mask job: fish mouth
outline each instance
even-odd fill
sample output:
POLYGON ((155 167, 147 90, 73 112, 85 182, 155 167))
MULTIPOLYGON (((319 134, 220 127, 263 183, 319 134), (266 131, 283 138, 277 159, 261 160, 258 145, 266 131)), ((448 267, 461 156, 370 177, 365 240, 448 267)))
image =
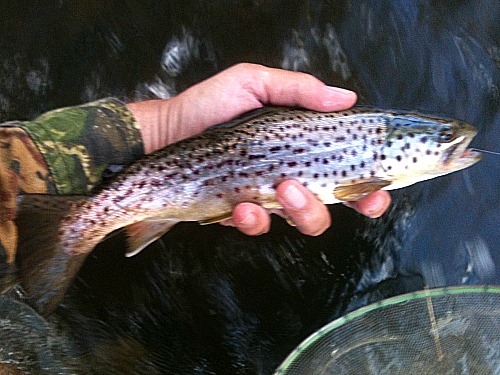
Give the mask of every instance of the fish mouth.
POLYGON ((467 147, 473 138, 467 138, 462 136, 453 143, 444 153, 442 160, 443 166, 447 169, 460 169, 465 168, 474 164, 482 159, 482 154, 479 152, 469 148, 469 150, 467 147))

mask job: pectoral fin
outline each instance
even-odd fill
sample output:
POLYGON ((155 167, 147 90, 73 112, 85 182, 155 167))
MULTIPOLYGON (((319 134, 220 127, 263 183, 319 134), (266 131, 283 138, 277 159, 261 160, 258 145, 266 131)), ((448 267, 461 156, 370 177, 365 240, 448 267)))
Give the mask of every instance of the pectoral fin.
POLYGON ((175 220, 146 220, 129 225, 125 229, 128 236, 128 248, 126 254, 127 257, 131 257, 137 254, 150 244, 158 239, 171 229, 179 221, 175 220))
POLYGON ((380 190, 385 187, 391 184, 393 182, 377 178, 374 178, 370 180, 366 179, 360 180, 359 183, 354 183, 352 184, 339 186, 334 189, 334 195, 336 199, 343 201, 357 201, 374 192, 380 190))

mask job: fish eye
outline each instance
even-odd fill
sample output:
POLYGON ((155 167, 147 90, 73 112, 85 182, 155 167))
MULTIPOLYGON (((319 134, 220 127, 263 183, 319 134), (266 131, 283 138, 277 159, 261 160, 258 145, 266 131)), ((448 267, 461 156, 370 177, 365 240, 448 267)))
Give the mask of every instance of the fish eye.
POLYGON ((442 142, 449 142, 455 138, 455 133, 452 129, 441 130, 439 137, 439 141, 442 142))

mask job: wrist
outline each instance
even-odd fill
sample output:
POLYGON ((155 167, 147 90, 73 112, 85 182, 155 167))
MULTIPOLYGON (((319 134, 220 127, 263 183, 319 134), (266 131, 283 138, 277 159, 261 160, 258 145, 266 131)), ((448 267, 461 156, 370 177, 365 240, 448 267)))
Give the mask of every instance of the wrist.
POLYGON ((169 144, 169 139, 170 137, 168 123, 168 111, 167 109, 169 100, 149 100, 133 103, 128 103, 127 107, 134 117, 139 126, 140 132, 143 142, 145 153, 150 153, 169 144))

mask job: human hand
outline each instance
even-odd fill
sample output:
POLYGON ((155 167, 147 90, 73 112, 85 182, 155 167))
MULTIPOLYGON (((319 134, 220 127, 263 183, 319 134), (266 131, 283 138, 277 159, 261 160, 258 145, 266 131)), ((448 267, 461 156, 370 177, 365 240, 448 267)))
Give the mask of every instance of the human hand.
MULTIPOLYGON (((243 63, 234 66, 190 88, 169 100, 154 100, 128 104, 140 126, 146 152, 150 152, 198 133, 213 125, 228 121, 245 112, 268 105, 289 106, 298 106, 317 111, 335 111, 349 108, 356 102, 356 94, 350 91, 328 86, 310 75, 301 73, 269 68, 258 65, 243 63)), ((320 235, 331 225, 331 220, 327 207, 297 181, 290 180, 282 183, 277 187, 276 196, 283 209, 270 211, 251 203, 241 203, 235 207, 232 218, 221 222, 225 225, 233 225, 247 235, 257 235, 267 232, 270 227, 270 212, 275 212, 289 218, 302 233, 310 235, 320 235)), ((369 217, 377 217, 383 214, 390 204, 390 195, 385 191, 378 191, 357 202, 350 202, 346 205, 369 217)))

